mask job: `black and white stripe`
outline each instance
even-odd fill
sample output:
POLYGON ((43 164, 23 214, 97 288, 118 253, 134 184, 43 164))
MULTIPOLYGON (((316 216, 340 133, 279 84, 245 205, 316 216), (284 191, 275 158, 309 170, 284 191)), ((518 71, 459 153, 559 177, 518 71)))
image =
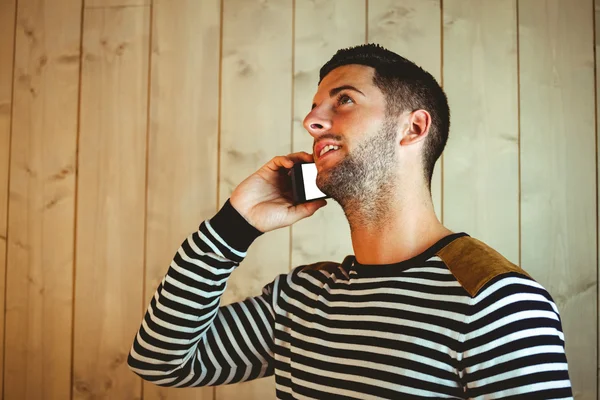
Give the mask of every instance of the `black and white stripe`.
POLYGON ((378 270, 372 267, 330 264, 299 268, 287 275, 281 275, 264 288, 262 295, 220 308, 219 300, 225 289, 227 279, 246 255, 245 251, 254 237, 250 235, 246 244, 230 245, 233 226, 222 223, 225 217, 203 222, 198 232, 190 235, 177 252, 167 273, 150 304, 128 358, 131 369, 145 379, 159 385, 180 387, 229 384, 275 374, 277 398, 334 399, 460 398, 572 398, 559 313, 549 294, 537 282, 518 274, 503 275, 488 284, 474 297, 469 296, 439 258, 432 256, 414 265, 386 266, 378 270))

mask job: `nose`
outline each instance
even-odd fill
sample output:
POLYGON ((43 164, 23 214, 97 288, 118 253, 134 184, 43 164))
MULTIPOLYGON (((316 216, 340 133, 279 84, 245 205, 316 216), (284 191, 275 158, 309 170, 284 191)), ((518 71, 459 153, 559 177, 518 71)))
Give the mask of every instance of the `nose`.
POLYGON ((330 131, 332 126, 332 122, 330 116, 322 109, 316 107, 311 110, 304 120, 303 124, 306 130, 315 138, 326 132, 330 131))

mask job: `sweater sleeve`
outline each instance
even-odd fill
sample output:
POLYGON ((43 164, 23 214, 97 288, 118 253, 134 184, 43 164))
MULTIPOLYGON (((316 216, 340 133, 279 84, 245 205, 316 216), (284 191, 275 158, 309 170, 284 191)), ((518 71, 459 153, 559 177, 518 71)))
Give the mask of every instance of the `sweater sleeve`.
POLYGON ((158 385, 179 387, 220 385, 259 378, 273 374, 273 327, 274 323, 273 304, 277 281, 264 287, 261 295, 230 305, 220 307, 220 299, 225 290, 228 277, 243 259, 249 246, 261 233, 245 221, 228 201, 213 219, 202 222, 198 231, 192 234, 185 240, 177 251, 166 275, 158 287, 149 305, 133 343, 128 359, 128 366, 142 378, 158 385))
POLYGON ((461 363, 461 378, 463 382, 466 397, 476 399, 537 398, 572 398, 572 392, 565 352, 565 344, 559 312, 551 297, 543 287, 536 282, 519 274, 507 274, 491 282, 471 300, 473 312, 468 321, 461 363))

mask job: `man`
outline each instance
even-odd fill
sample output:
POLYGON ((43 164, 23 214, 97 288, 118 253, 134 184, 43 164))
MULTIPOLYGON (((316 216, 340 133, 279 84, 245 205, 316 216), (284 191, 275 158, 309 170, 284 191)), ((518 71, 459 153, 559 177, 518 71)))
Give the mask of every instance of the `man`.
POLYGON ((453 233, 442 225, 435 215, 429 191, 433 168, 448 139, 449 113, 446 96, 432 76, 411 62, 374 44, 341 50, 321 69, 318 89, 304 126, 314 139, 313 156, 304 152, 274 158, 240 184, 218 214, 206 222, 182 244, 148 308, 127 362, 142 377, 159 385, 178 387, 227 384, 276 374, 276 398, 346 399, 459 398, 568 398, 572 396, 559 313, 550 295, 525 272, 482 243, 463 233, 453 233), (323 199, 294 207, 290 199, 287 171, 296 163, 315 161, 318 171, 317 186, 341 205, 350 224, 354 256, 348 256, 341 264, 328 262, 302 266, 266 285, 260 296, 221 308, 219 302, 230 273, 241 263, 252 241, 262 233, 290 225, 327 205, 323 199))

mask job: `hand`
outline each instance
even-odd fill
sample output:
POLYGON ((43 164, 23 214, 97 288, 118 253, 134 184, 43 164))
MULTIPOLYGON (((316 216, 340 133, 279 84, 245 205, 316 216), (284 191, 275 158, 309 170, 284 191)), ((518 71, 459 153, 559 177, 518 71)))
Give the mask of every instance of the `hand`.
POLYGON ((311 216, 320 208, 328 204, 324 199, 308 202, 294 206, 292 197, 291 180, 288 172, 296 162, 313 162, 313 156, 305 152, 299 152, 284 156, 275 157, 237 186, 230 197, 231 205, 252 225, 261 232, 266 232, 288 226, 304 218, 311 216))

